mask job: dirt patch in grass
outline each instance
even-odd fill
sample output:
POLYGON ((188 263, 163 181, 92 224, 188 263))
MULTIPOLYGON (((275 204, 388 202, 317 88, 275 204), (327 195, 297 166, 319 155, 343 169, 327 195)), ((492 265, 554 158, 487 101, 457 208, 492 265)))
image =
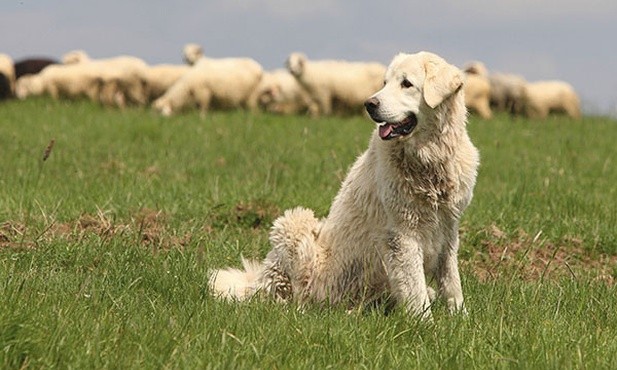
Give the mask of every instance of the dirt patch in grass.
POLYGON ((256 202, 252 203, 240 203, 235 205, 233 212, 236 220, 243 225, 256 229, 257 228, 269 228, 274 220, 280 213, 279 208, 272 204, 261 202, 256 202))
POLYGON ((133 216, 131 226, 138 231, 139 238, 141 243, 165 248, 178 247, 184 247, 191 241, 191 235, 187 234, 179 236, 174 233, 169 227, 169 218, 167 214, 159 210, 147 209, 141 209, 133 216))
POLYGON ((270 229, 273 220, 281 214, 280 208, 273 204, 268 202, 257 200, 246 202, 241 202, 229 207, 222 205, 216 208, 216 213, 211 214, 205 229, 210 230, 221 229, 230 226, 234 226, 256 230, 270 229))
POLYGON ((132 213, 129 220, 116 220, 109 212, 99 211, 95 213, 83 213, 77 219, 67 222, 52 222, 42 230, 31 230, 26 233, 27 229, 24 225, 16 222, 7 221, 0 225, 0 247, 18 248, 29 247, 33 248, 42 243, 60 239, 78 242, 95 235, 103 239, 117 238, 125 238, 134 241, 138 244, 167 249, 177 247, 184 247, 191 241, 191 234, 178 235, 169 226, 169 218, 162 210, 140 209, 132 213))
MULTIPOLYGON (((593 280, 611 285, 617 281, 617 256, 594 252, 584 248, 584 241, 574 237, 566 238, 558 242, 551 242, 540 233, 532 235, 520 229, 515 236, 508 236, 494 224, 482 232, 480 247, 461 257, 460 262, 464 270, 471 271, 482 281, 510 279, 519 279, 529 281, 555 280, 565 278, 577 279, 582 278, 593 280)), ((48 242, 55 239, 63 239, 77 242, 94 235, 103 238, 124 238, 137 245, 143 245, 158 249, 182 248, 188 245, 193 237, 191 233, 179 234, 170 225, 170 216, 163 211, 145 208, 137 210, 131 214, 128 220, 117 220, 108 212, 84 213, 73 221, 61 223, 54 222, 42 230, 34 230, 28 231, 25 225, 19 222, 7 221, 0 224, 0 248, 23 249, 35 248, 42 242, 48 242)), ((214 233, 227 227, 238 227, 251 230, 256 233, 267 232, 275 218, 282 214, 276 205, 259 201, 250 201, 228 206, 222 205, 216 208, 201 229, 204 234, 214 233)))
POLYGON ((28 241, 25 237, 26 226, 22 223, 17 222, 13 221, 6 221, 0 224, 0 248, 27 249, 34 248, 35 246, 33 243, 28 241))
MULTIPOLYGON (((72 242, 79 242, 94 235, 104 239, 123 238, 135 243, 150 246, 157 249, 181 248, 189 244, 193 237, 191 233, 179 234, 170 224, 171 219, 164 211, 146 208, 133 211, 127 219, 119 219, 110 212, 99 210, 94 213, 83 213, 77 219, 64 222, 52 221, 41 227, 40 221, 36 227, 27 227, 21 223, 9 221, 0 224, 0 248, 35 248, 42 243, 47 243, 53 240, 68 240, 72 242)), ((257 200, 226 206, 215 207, 201 229, 204 233, 209 234, 228 227, 236 227, 248 229, 254 232, 261 232, 265 229, 269 229, 275 217, 281 213, 278 207, 270 203, 257 200)))
POLYGON ((117 234, 119 230, 123 230, 127 228, 123 225, 118 225, 105 213, 100 211, 95 214, 83 213, 74 223, 58 224, 53 231, 60 234, 68 232, 82 234, 87 233, 91 233, 103 236, 112 236, 117 234))
POLYGON ((583 277, 613 285, 617 277, 617 256, 591 252, 583 248, 583 241, 574 237, 566 238, 558 243, 550 242, 539 233, 531 235, 520 229, 516 238, 506 238, 506 234, 496 226, 492 225, 485 232, 485 237, 481 241, 482 249, 474 251, 472 257, 460 261, 462 265, 470 268, 481 281, 485 281, 508 278, 516 278, 528 281, 552 280, 564 278, 577 279, 583 277))

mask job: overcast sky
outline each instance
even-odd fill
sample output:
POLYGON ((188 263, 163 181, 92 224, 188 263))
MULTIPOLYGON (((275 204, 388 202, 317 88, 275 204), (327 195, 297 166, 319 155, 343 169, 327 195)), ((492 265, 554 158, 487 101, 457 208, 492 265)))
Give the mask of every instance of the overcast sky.
POLYGON ((433 51, 459 67, 473 60, 481 60, 492 71, 517 73, 532 81, 544 79, 560 79, 570 82, 580 94, 586 111, 617 114, 617 0, 450 0, 417 1, 409 0, 376 1, 372 0, 135 0, 0 0, 0 53, 7 53, 16 60, 30 56, 48 56, 59 58, 68 50, 83 49, 95 58, 125 54, 138 56, 150 63, 180 63, 183 44, 194 42, 202 45, 206 55, 213 57, 251 56, 268 69, 280 68, 291 51, 303 51, 312 59, 328 58, 388 62, 396 52, 433 51))

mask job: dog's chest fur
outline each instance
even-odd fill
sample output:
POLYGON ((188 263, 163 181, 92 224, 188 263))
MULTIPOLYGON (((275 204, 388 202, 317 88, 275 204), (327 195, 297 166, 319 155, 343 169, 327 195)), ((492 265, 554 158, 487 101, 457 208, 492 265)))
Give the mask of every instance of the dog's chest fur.
POLYGON ((418 149, 408 142, 404 143, 374 142, 378 147, 375 156, 383 156, 376 162, 382 165, 375 168, 378 194, 388 219, 386 229, 395 233, 410 233, 422 241, 425 271, 432 273, 436 269, 438 256, 442 253, 444 239, 443 230, 447 230, 449 225, 456 223, 468 202, 469 192, 462 180, 461 167, 455 165, 454 153, 451 148, 438 143, 429 143, 418 149))
POLYGON ((416 226, 420 223, 432 223, 437 222, 437 210, 458 213, 463 210, 457 209, 455 200, 460 190, 460 177, 444 148, 436 147, 425 147, 419 150, 408 144, 384 142, 386 143, 374 143, 382 146, 375 154, 386 157, 379 161, 383 165, 376 168, 377 182, 383 182, 379 191, 381 200, 390 216, 395 223, 401 222, 406 223, 410 222, 416 226))

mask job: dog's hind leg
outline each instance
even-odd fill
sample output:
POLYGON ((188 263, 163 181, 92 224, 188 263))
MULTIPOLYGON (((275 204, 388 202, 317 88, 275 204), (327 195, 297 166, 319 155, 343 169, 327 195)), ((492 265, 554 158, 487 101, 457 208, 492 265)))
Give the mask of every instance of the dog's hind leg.
POLYGON ((318 252, 317 250, 316 237, 319 233, 320 223, 311 210, 299 207, 287 211, 274 222, 270 234, 270 240, 272 248, 266 259, 266 264, 271 264, 277 270, 273 281, 276 286, 277 275, 288 277, 294 299, 301 301, 306 298, 309 281, 313 275, 318 252))

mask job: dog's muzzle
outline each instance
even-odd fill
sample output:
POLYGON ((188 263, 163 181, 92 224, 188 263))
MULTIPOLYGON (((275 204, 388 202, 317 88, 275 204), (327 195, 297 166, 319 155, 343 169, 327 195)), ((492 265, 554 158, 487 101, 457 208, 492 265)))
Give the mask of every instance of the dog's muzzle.
POLYGON ((417 125, 417 116, 411 112, 403 121, 396 123, 390 123, 386 122, 379 125, 379 134, 380 138, 384 140, 388 140, 392 139, 396 137, 403 136, 410 134, 417 125))
POLYGON ((416 114, 410 112, 406 117, 406 118, 399 122, 385 122, 380 116, 378 112, 380 104, 379 99, 372 97, 364 102, 365 108, 373 120, 379 124, 379 135, 382 140, 389 140, 393 138, 410 134, 418 123, 416 114))

